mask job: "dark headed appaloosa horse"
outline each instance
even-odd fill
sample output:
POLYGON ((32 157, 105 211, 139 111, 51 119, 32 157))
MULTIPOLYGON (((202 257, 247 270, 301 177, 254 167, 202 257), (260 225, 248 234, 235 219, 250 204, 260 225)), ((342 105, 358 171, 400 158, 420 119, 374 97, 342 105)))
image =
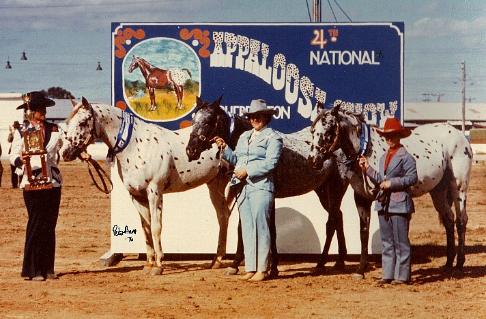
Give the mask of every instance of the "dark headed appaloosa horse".
MULTIPOLYGON (((317 171, 310 167, 307 160, 310 153, 310 146, 312 135, 308 127, 300 131, 290 134, 281 134, 284 146, 280 160, 275 170, 275 180, 276 192, 275 197, 282 198, 300 195, 313 191, 317 194, 322 205, 329 215, 326 227, 326 238, 322 253, 316 266, 315 273, 323 272, 325 264, 328 260, 328 254, 332 238, 335 232, 337 233, 339 256, 335 266, 342 269, 347 254, 343 226, 342 212, 340 208, 343 197, 349 184, 348 178, 340 174, 346 169, 342 167, 344 158, 326 161, 323 168, 317 171)), ((219 105, 219 100, 212 104, 198 102, 194 113, 192 129, 186 151, 189 161, 194 161, 199 159, 202 152, 212 147, 211 139, 216 136, 222 137, 230 147, 234 149, 239 137, 243 131, 248 130, 250 126, 247 120, 236 116, 232 119, 219 105)), ((371 201, 355 193, 355 201, 360 216, 366 217, 361 222, 362 259, 357 273, 362 277, 367 268, 369 212, 371 205, 371 201)), ((237 267, 242 258, 237 254, 235 262, 231 267, 237 267)), ((272 238, 272 247, 276 238, 272 238)), ((241 255, 241 246, 237 247, 241 255)), ((272 273, 276 265, 272 264, 272 273)))
POLYGON ((174 90, 177 98, 177 106, 179 109, 183 109, 182 101, 184 93, 184 83, 192 77, 192 76, 189 70, 185 68, 181 69, 172 69, 166 70, 155 67, 144 59, 134 55, 132 57, 132 61, 129 67, 128 72, 130 73, 137 68, 139 68, 146 81, 146 86, 149 92, 151 104, 150 111, 154 111, 156 108, 155 93, 155 89, 170 88, 174 90))
MULTIPOLYGON (((415 157, 418 177, 418 183, 411 187, 411 193, 413 197, 418 197, 426 193, 430 193, 435 209, 439 212, 440 219, 446 230, 447 250, 447 259, 444 271, 451 271, 456 253, 454 227, 456 225, 458 246, 456 267, 460 274, 463 270, 465 259, 465 235, 468 218, 466 209, 467 193, 473 159, 471 146, 464 134, 448 124, 442 123, 433 123, 419 126, 413 130, 412 135, 401 141, 409 153, 415 157)), ((341 109, 341 103, 337 103, 333 109, 321 111, 312 126, 312 146, 309 158, 310 162, 314 168, 319 169, 328 157, 333 157, 336 150, 342 150, 350 161, 355 163, 361 154, 369 159, 371 167, 378 167, 379 160, 386 151, 387 146, 384 138, 378 135, 376 128, 371 128, 365 121, 363 115, 341 109), (369 135, 367 145, 361 142, 365 135, 369 135)), ((360 170, 356 165, 348 166, 348 173, 352 174, 360 170)), ((354 189, 362 187, 363 181, 357 183, 350 181, 354 189)))

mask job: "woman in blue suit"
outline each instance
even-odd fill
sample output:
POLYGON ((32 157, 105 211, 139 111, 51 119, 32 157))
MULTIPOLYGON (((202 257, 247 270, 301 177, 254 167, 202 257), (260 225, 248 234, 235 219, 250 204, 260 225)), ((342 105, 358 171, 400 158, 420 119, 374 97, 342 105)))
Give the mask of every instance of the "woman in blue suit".
POLYGON ((273 171, 277 165, 282 151, 282 139, 278 133, 267 126, 275 113, 274 109, 267 108, 266 102, 260 98, 251 102, 249 110, 245 114, 249 119, 253 129, 243 133, 240 137, 234 151, 227 147, 223 139, 218 136, 214 139, 218 146, 224 149, 223 158, 235 166, 233 181, 246 183, 238 197, 238 204, 242 229, 246 274, 241 278, 250 281, 264 281, 268 276, 270 249, 270 237, 269 224, 271 211, 274 206, 274 194, 275 188, 274 184, 273 171))
POLYGON ((365 157, 360 158, 359 163, 362 168, 375 184, 379 184, 380 188, 374 208, 378 211, 382 248, 382 262, 383 276, 378 284, 405 284, 410 282, 411 269, 410 262, 411 248, 408 236, 410 219, 414 209, 410 188, 417 182, 416 162, 413 156, 409 154, 400 142, 401 138, 408 137, 411 133, 410 129, 403 128, 398 120, 394 118, 389 118, 385 121, 384 130, 377 130, 379 135, 384 137, 389 147, 388 151, 379 160, 379 172, 372 168, 365 157))

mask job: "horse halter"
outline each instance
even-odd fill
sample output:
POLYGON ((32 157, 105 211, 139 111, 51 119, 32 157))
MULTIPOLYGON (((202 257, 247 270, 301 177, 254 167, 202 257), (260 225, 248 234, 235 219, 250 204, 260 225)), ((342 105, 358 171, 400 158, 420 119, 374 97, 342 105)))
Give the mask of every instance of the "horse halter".
POLYGON ((221 116, 219 115, 217 115, 216 121, 216 125, 212 126, 212 128, 206 135, 202 134, 191 133, 192 136, 194 136, 200 141, 204 143, 208 142, 209 144, 208 143, 209 147, 211 144, 210 140, 215 137, 219 127, 220 127, 220 120, 221 116))
POLYGON ((81 154, 86 152, 87 151, 87 147, 93 143, 95 139, 96 135, 96 125, 94 117, 94 113, 91 117, 92 125, 92 127, 90 131, 87 135, 84 141, 76 146, 76 157, 80 157, 81 154))
MULTIPOLYGON (((331 154, 338 149, 338 145, 340 138, 341 132, 341 128, 338 121, 336 121, 335 128, 336 133, 334 138, 329 148, 325 146, 317 145, 313 145, 316 149, 323 157, 327 157, 331 154)), ((311 132, 313 132, 315 126, 318 122, 323 120, 323 115, 319 115, 313 122, 311 126, 311 132)))
POLYGON ((133 59, 129 66, 128 71, 130 73, 137 68, 138 65, 139 67, 139 61, 137 57, 133 56, 133 59))

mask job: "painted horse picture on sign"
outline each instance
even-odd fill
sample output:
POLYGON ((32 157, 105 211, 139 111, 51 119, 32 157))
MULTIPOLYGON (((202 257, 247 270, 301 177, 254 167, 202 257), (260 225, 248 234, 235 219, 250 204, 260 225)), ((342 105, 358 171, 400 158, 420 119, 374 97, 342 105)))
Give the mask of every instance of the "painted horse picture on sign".
POLYGON ((136 114, 146 120, 158 122, 172 121, 181 118, 191 112, 196 102, 196 96, 200 96, 200 62, 195 52, 186 44, 178 40, 166 38, 152 38, 141 42, 132 48, 125 57, 123 65, 123 83, 124 95, 127 106, 136 114))

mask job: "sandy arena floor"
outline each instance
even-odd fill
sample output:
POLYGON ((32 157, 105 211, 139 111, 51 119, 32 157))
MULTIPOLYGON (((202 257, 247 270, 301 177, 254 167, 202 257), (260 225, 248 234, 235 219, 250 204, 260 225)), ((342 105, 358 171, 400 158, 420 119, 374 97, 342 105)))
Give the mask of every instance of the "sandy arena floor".
POLYGON ((57 228, 57 248, 56 269, 61 279, 42 282, 29 282, 19 278, 27 217, 20 190, 9 188, 9 168, 3 160, 5 170, 0 191, 2 209, 0 217, 0 318, 248 318, 486 318, 486 163, 473 166, 472 179, 468 200, 467 251, 465 273, 460 276, 449 277, 440 272, 440 267, 445 264, 445 232, 439 221, 428 195, 415 200, 417 211, 412 220, 411 239, 413 246, 413 283, 408 286, 377 287, 374 283, 382 272, 377 263, 362 281, 354 279, 350 275, 358 263, 349 261, 344 272, 335 272, 329 263, 327 274, 313 277, 309 272, 315 264, 307 262, 283 262, 280 267, 281 275, 278 279, 255 284, 240 281, 235 277, 226 277, 223 270, 208 270, 209 261, 167 261, 163 276, 154 277, 142 273, 143 262, 130 255, 115 267, 104 267, 98 258, 110 248, 110 197, 100 193, 92 184, 85 166, 80 163, 61 163, 61 170, 65 178, 60 216, 57 228))

